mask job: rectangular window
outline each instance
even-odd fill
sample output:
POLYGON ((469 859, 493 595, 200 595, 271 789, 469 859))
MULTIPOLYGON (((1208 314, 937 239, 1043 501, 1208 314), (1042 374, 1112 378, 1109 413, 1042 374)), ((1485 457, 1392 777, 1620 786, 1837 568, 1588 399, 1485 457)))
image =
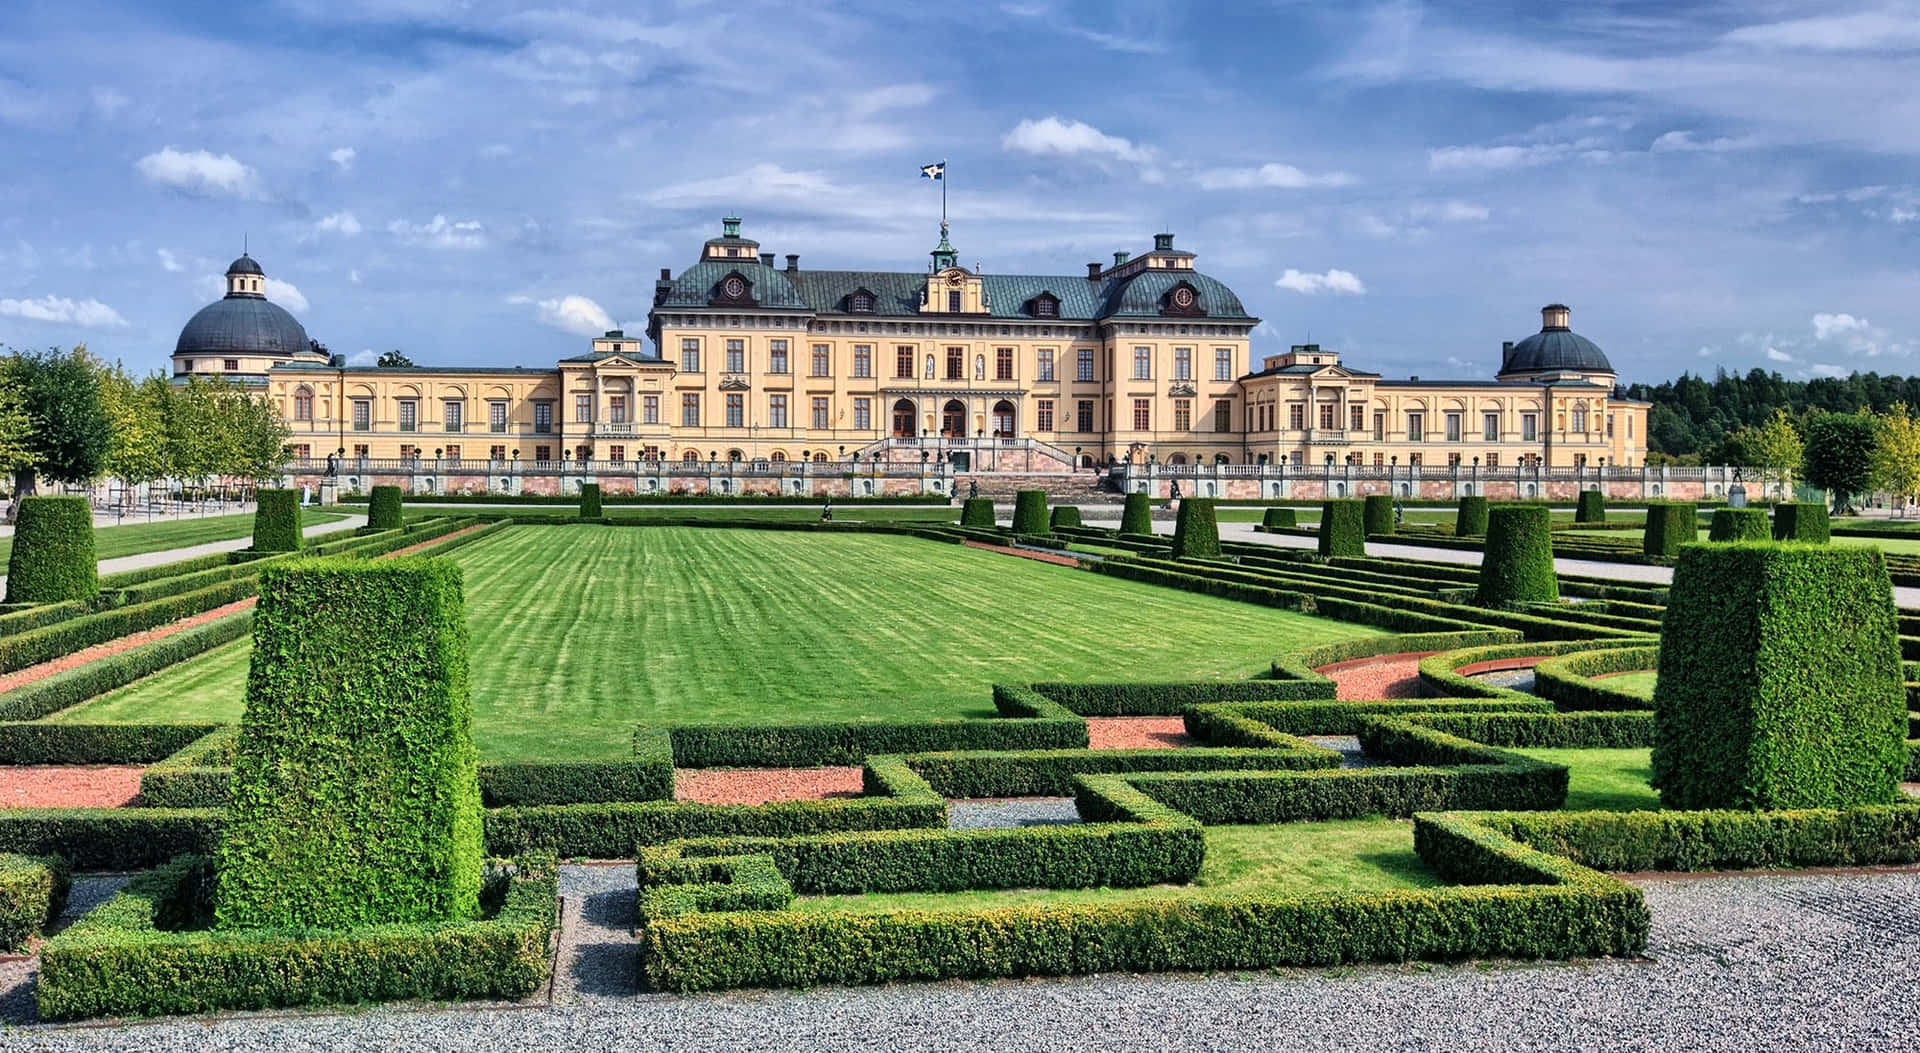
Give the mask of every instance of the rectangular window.
POLYGON ((623 424, 628 423, 628 396, 621 394, 608 396, 609 423, 616 424, 623 424))
POLYGON ((1233 379, 1233 349, 1229 347, 1217 347, 1215 351, 1214 380, 1219 381, 1225 381, 1233 379))
POLYGON ((586 423, 593 421, 593 396, 589 394, 576 394, 575 403, 575 423, 586 423))
POLYGON ((1584 468, 1587 463, 1587 455, 1583 453, 1578 453, 1574 455, 1574 467, 1579 468, 1584 468))
POLYGON ((459 432, 463 430, 464 420, 464 404, 458 401, 446 400, 443 404, 443 427, 446 432, 459 432))
POLYGON ((1373 466, 1376 468, 1385 467, 1385 454, 1376 452, 1373 456, 1373 466))
POLYGON ((417 431, 418 421, 418 402, 414 400, 401 400, 398 404, 398 414, 399 430, 403 432, 412 432, 417 431))
POLYGON ((1188 347, 1175 347, 1174 378, 1178 380, 1192 380, 1192 349, 1188 347))
POLYGON ((725 410, 725 425, 730 428, 739 428, 744 427, 744 395, 736 393, 726 395, 725 410))
POLYGON ((959 380, 964 378, 964 348, 958 347, 947 347, 946 352, 946 379, 953 380, 959 380))
POLYGON ((1445 426, 1446 442, 1461 442, 1462 428, 1461 414, 1456 412, 1450 412, 1445 415, 1445 426))
POLYGON ((829 399, 825 397, 815 397, 811 399, 812 427, 816 430, 828 430, 831 425, 829 399))
POLYGON ((1086 382, 1094 381, 1094 351, 1089 349, 1082 349, 1077 352, 1076 380, 1086 382))
POLYGON ((661 458, 660 448, 656 445, 649 444, 643 447, 641 453, 641 458, 646 461, 651 462, 658 462, 661 458))
POLYGON ((1495 412, 1483 413, 1483 441, 1493 442, 1499 440, 1499 415, 1495 412))
POLYGON ((313 398, 311 393, 303 390, 297 393, 294 398, 294 420, 302 422, 311 422, 313 418, 313 398))
POLYGON ((1500 455, 1496 452, 1489 452, 1485 458, 1487 468, 1499 468, 1500 455))
POLYGON ((872 350, 871 345, 854 345, 853 376, 857 378, 867 378, 872 376, 872 350))
POLYGON ((1418 467, 1422 465, 1423 461, 1422 453, 1417 452, 1409 453, 1409 463, 1410 467, 1418 467))
POLYGON ((1010 347, 998 347, 995 352, 995 379, 1004 381, 1014 379, 1014 349, 1010 347))
POLYGON ((1522 413, 1522 441, 1532 442, 1537 440, 1537 414, 1531 413, 1522 413))
POLYGON ((1350 406, 1350 430, 1357 434, 1364 431, 1365 411, 1363 406, 1350 406))
POLYGON ((535 446, 534 454, 537 461, 551 461, 552 457, 552 447, 547 445, 535 446))
POLYGON ((914 365, 913 361, 914 355, 914 347, 902 345, 896 347, 896 368, 895 377, 901 379, 912 379, 914 365))
POLYGON ((1174 430, 1178 432, 1186 432, 1191 430, 1192 401, 1188 399, 1175 399, 1174 404, 1174 430))
POLYGON ((1137 346, 1133 350, 1133 364, 1132 379, 1151 379, 1151 347, 1137 346))
POLYGON ((1448 466, 1452 468, 1457 468, 1460 464, 1462 459, 1461 454, 1457 453, 1448 453, 1448 466))
POLYGON ((1331 403, 1323 403, 1318 408, 1318 428, 1328 431, 1336 429, 1336 415, 1337 407, 1331 403))
POLYGON ((400 448, 400 459, 407 461, 417 460, 419 456, 419 451, 418 447, 408 444, 403 444, 400 448))
POLYGON ((1408 412, 1406 433, 1408 441, 1413 442, 1422 441, 1424 436, 1424 412, 1408 412))
POLYGON ((865 431, 872 430, 872 413, 871 398, 857 397, 854 400, 854 426, 856 430, 865 431))
POLYGON ((646 424, 659 424, 659 395, 645 395, 642 401, 642 422, 646 424))
POLYGON ((609 455, 608 459, 612 462, 623 462, 625 459, 625 446, 616 444, 609 447, 609 455))
POLYGON ((506 433, 508 423, 508 402, 496 400, 489 402, 488 409, 489 431, 493 433, 506 433))
POLYGON ((366 431, 371 430, 371 400, 365 399, 354 399, 352 409, 353 431, 366 431))
POLYGON ((540 434, 547 434, 553 431, 553 403, 548 400, 534 403, 534 432, 540 434))
POLYGON ((827 377, 831 375, 831 355, 829 345, 821 344, 814 344, 811 351, 810 375, 814 377, 827 377))
POLYGON ((773 374, 785 374, 790 372, 789 366, 788 341, 783 339, 774 339, 769 341, 769 372, 773 374))
POLYGON ((1305 426, 1304 406, 1300 403, 1288 403, 1288 429, 1293 430, 1302 430, 1305 426))
POLYGON ((1054 369, 1054 350, 1050 348, 1042 348, 1037 352, 1037 363, 1036 380, 1044 382, 1050 382, 1055 380, 1054 369))
POLYGON ((311 459, 311 444, 297 444, 292 447, 293 456, 300 461, 307 461, 311 459))
POLYGON ((962 309, 962 295, 960 291, 956 290, 949 290, 947 294, 947 311, 953 313, 959 313, 962 309))
POLYGON ((447 461, 458 463, 461 459, 461 447, 457 444, 448 444, 444 449, 444 456, 447 461))
POLYGON ((1054 401, 1050 399, 1037 399, 1036 404, 1036 427, 1039 432, 1050 432, 1054 430, 1054 401))
POLYGON ((223 362, 223 369, 230 372, 239 370, 239 359, 225 359, 223 362))
POLYGON ((1079 400, 1077 404, 1076 417, 1076 430, 1084 433, 1094 431, 1094 403, 1090 400, 1079 400))
POLYGON ((726 343, 726 372, 735 373, 742 373, 746 371, 744 345, 744 339, 728 339, 726 343))
POLYGON ((1608 439, 1614 436, 1614 414, 1606 414, 1605 434, 1608 439))
POLYGON ((1231 400, 1222 399, 1214 402, 1214 425, 1213 430, 1217 433, 1225 433, 1231 431, 1231 400))
POLYGON ((1135 430, 1142 431, 1149 430, 1151 425, 1151 400, 1143 398, 1133 399, 1133 426, 1135 430))
POLYGON ((1383 412, 1375 412, 1373 415, 1373 441, 1384 441, 1385 437, 1385 422, 1386 414, 1383 412))
POLYGON ((700 394, 693 392, 683 393, 682 406, 682 427, 698 427, 700 423, 700 394))
POLYGON ((682 343, 680 368, 682 372, 695 373, 701 372, 700 355, 700 340, 693 338, 684 338, 682 343))
POLYGON ((769 396, 769 426, 773 428, 788 428, 788 396, 784 394, 775 394, 769 396))

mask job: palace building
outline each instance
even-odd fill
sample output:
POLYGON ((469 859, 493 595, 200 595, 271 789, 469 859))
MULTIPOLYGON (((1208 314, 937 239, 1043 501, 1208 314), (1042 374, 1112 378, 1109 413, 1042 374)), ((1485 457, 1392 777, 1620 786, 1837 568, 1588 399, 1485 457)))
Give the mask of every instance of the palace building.
POLYGON ((1505 346, 1489 380, 1386 379, 1342 363, 1340 352, 1305 343, 1251 363, 1254 318, 1228 286, 1198 269, 1196 256, 1159 233, 1148 250, 1068 275, 998 274, 962 266, 944 225, 927 267, 906 271, 819 270, 762 250, 730 216, 689 267, 660 270, 644 336, 613 330, 547 367, 349 366, 314 349, 297 319, 265 299, 260 265, 244 255, 229 268, 227 296, 193 316, 173 354, 174 375, 224 374, 261 387, 289 424, 297 473, 331 456, 368 477, 441 478, 440 487, 547 490, 539 477, 601 478, 611 490, 635 488, 634 479, 695 465, 739 474, 802 462, 852 462, 924 471, 1052 473, 1123 464, 1287 469, 1630 468, 1645 464, 1647 404, 1615 397, 1615 372, 1599 346, 1572 331, 1567 306, 1544 307, 1540 331, 1505 346))

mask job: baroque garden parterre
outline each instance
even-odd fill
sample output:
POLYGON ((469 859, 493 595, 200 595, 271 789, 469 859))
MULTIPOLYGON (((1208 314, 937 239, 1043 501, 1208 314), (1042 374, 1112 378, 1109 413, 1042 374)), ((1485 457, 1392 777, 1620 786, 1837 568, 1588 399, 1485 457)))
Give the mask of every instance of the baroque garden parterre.
MULTIPOLYGON (((0 668, 11 673, 268 592, 258 614, 241 610, 0 693, 0 755, 6 762, 147 764, 141 799, 128 808, 0 810, 0 917, 17 943, 57 909, 68 870, 160 868, 43 945, 37 1000, 47 1019, 391 999, 525 996, 550 969, 551 856, 634 860, 639 887, 632 970, 640 985, 669 990, 991 976, 1473 958, 1632 955, 1645 949, 1648 916, 1638 890, 1606 872, 1896 863, 1920 859, 1920 812, 1894 786, 1911 762, 1897 618, 1878 553, 1768 543, 1683 549, 1675 593, 1752 581, 1765 661, 1682 637, 1688 663, 1663 670, 1653 697, 1673 713, 1710 712, 1711 735, 1659 730, 1645 682, 1658 658, 1667 588, 1506 573, 1498 606, 1474 602, 1489 585, 1472 568, 1219 543, 1210 506, 1190 501, 1174 539, 1057 523, 1046 533, 944 523, 581 518, 564 509, 433 515, 317 547, 330 556, 446 553, 451 566, 400 560, 365 602, 406 605, 415 586, 464 603, 466 632, 421 630, 429 651, 461 636, 442 666, 349 670, 356 614, 299 592, 320 574, 363 589, 383 564, 253 552, 100 582, 97 595, 0 613, 0 668), (310 928, 197 914, 198 895, 259 895, 228 825, 319 806, 306 794, 246 776, 276 749, 332 765, 285 715, 308 708, 347 727, 429 688, 453 707, 421 724, 464 742, 468 679, 478 768, 448 768, 451 788, 478 782, 480 849, 419 848, 472 878, 464 914, 380 915, 310 928), (675 802, 677 770, 848 765, 862 768, 862 796, 737 806, 675 802), (1810 678, 1790 661, 1828 646, 1780 610, 1778 581, 1811 574, 1856 629, 1857 662, 1810 678), (1082 822, 984 831, 947 827, 949 799, 1070 796, 1082 822), (1343 699, 1320 667, 1375 655, 1418 657, 1419 698, 1343 699), (1088 749, 1090 725, 1132 718, 1176 718, 1191 744, 1171 749, 1088 749), (1790 708, 1802 725, 1872 731, 1789 743, 1742 738, 1746 703, 1790 708), (1710 794, 1721 783, 1775 788, 1710 812, 1663 810, 1647 775, 1666 763, 1663 792, 1710 794), (303 661, 336 692, 307 691, 274 670, 303 661), (1484 668, 1534 668, 1532 692, 1500 685, 1484 668), (1077 570, 962 545, 1075 558, 1077 570), (1818 787, 1825 769, 1855 773, 1839 791, 1818 787)), ((1514 518, 1496 502, 1491 528, 1516 566, 1549 544, 1546 516, 1514 518)), ((350 908, 416 901, 377 872, 338 875, 350 908)), ((402 749, 328 776, 385 785, 380 766, 412 764, 402 749)), ((1364 518, 1334 514, 1322 544, 1340 552, 1364 518)))

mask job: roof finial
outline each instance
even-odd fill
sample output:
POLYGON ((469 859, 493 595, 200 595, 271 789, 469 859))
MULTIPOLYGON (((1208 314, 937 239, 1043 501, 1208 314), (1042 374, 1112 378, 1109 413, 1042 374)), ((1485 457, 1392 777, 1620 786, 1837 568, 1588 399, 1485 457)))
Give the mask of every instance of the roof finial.
POLYGON ((249 255, 249 236, 247 232, 243 231, 243 256, 249 255))

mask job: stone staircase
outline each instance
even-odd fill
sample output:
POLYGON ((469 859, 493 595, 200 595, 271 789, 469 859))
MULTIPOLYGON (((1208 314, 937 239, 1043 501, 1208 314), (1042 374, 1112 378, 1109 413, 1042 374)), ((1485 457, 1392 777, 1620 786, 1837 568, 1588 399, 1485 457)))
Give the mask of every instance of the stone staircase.
POLYGON ((978 485, 978 497, 988 498, 1001 503, 1011 503, 1018 491, 1038 489, 1047 492, 1050 503, 1095 504, 1120 504, 1124 498, 1123 494, 1104 488, 1102 477, 1089 469, 1076 472, 1013 473, 1003 472, 956 473, 953 477, 953 492, 958 499, 968 497, 970 484, 978 485))

